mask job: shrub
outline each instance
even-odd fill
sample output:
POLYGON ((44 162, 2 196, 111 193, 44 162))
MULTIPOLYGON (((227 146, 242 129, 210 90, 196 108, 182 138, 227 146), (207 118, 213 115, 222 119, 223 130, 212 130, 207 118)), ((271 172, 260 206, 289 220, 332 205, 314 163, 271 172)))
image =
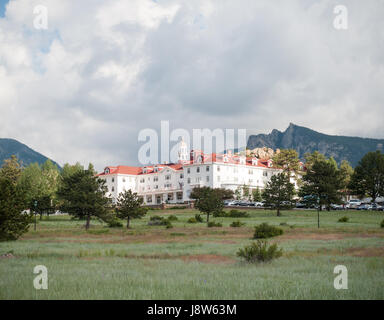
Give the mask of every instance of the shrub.
POLYGON ((222 227, 222 224, 221 223, 217 223, 213 221, 211 221, 208 223, 208 227, 222 227))
POLYGON ((152 226, 167 225, 167 222, 171 222, 170 221, 163 218, 164 217, 156 216, 152 216, 151 218, 150 216, 150 221, 148 223, 149 226, 152 226))
POLYGON ((120 220, 115 217, 114 217, 110 219, 108 219, 107 223, 108 227, 112 228, 116 228, 123 227, 123 225, 120 220))
POLYGON ((279 228, 272 226, 268 225, 268 223, 263 223, 260 225, 255 227, 254 239, 261 239, 268 238, 281 235, 283 234, 283 230, 279 228))
POLYGON ((197 221, 195 217, 191 217, 190 220, 189 218, 187 222, 190 223, 197 223, 197 221))
POLYGON ((170 217, 169 215, 167 219, 170 221, 176 221, 179 219, 174 215, 170 215, 170 217))
POLYGON ((165 225, 167 229, 173 228, 173 226, 171 222, 172 221, 166 220, 166 224, 165 225))
POLYGON ((344 223, 349 221, 349 218, 345 216, 343 217, 342 217, 337 221, 340 222, 344 223))
POLYGON ((216 217, 228 217, 237 218, 244 217, 248 217, 249 215, 247 212, 243 211, 239 211, 235 209, 231 209, 229 212, 221 211, 217 211, 213 213, 213 216, 216 217))
POLYGON ((228 217, 232 217, 236 218, 241 217, 247 217, 250 215, 245 211, 240 211, 233 209, 231 209, 228 214, 228 217))
POLYGON ((164 218, 157 215, 152 216, 150 217, 150 221, 163 220, 164 218))
POLYGON ((227 217, 228 215, 228 213, 222 210, 217 210, 213 212, 213 216, 216 217, 227 217))
POLYGON ((196 214, 195 217, 196 221, 202 223, 203 221, 203 219, 200 214, 196 214))
POLYGON ((382 228, 384 228, 384 220, 382 220, 380 226, 382 228))
POLYGON ((254 242, 249 245, 239 249, 236 255, 244 259, 248 262, 252 263, 259 262, 268 262, 275 258, 278 258, 282 256, 282 249, 277 248, 277 244, 268 245, 268 242, 265 240, 259 240, 256 242, 254 242))
POLYGON ((230 227, 240 227, 246 224, 244 223, 243 223, 240 221, 233 221, 230 225, 230 227))
POLYGON ((175 206, 168 208, 172 210, 178 210, 185 209, 189 208, 186 206, 175 206))

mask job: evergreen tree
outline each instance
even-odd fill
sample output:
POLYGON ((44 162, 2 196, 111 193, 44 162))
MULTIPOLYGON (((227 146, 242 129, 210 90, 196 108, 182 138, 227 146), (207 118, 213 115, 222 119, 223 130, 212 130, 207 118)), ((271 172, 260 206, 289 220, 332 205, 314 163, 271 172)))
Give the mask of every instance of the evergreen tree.
POLYGON ((209 221, 209 217, 211 213, 220 211, 224 208, 223 199, 227 194, 222 191, 222 189, 213 189, 209 187, 199 187, 192 189, 190 196, 191 199, 195 199, 195 207, 201 212, 207 215, 207 224, 209 221))
POLYGON ((368 196, 372 198, 372 202, 375 202, 377 198, 384 195, 384 155, 379 151, 367 153, 360 161, 356 167, 351 179, 349 186, 351 193, 360 197, 368 196))
POLYGON ((332 161, 321 159, 323 160, 317 160, 312 164, 303 177, 303 184, 300 190, 300 196, 306 198, 308 203, 316 204, 320 205, 320 211, 324 204, 329 211, 331 203, 341 203, 341 190, 343 186, 343 173, 339 170, 337 168, 332 161))
POLYGON ((266 205, 277 209, 277 216, 280 216, 280 210, 292 208, 293 204, 293 197, 295 193, 294 185, 290 181, 290 179, 287 173, 282 172, 272 176, 270 181, 268 181, 262 195, 266 205))
POLYGON ((86 170, 75 170, 72 174, 68 175, 66 174, 63 178, 57 194, 62 201, 61 210, 81 219, 86 218, 86 229, 89 229, 91 217, 97 217, 101 219, 107 215, 107 211, 111 204, 111 199, 106 197, 107 189, 105 185, 105 181, 96 176, 91 166, 86 170))
POLYGON ((254 189, 252 193, 254 203, 255 202, 260 202, 262 201, 262 197, 259 187, 256 187, 258 188, 254 189))
POLYGON ((274 167, 281 168, 282 168, 284 172, 288 172, 295 175, 296 176, 300 170, 300 163, 297 151, 293 149, 283 149, 273 157, 273 163, 274 167))
POLYGON ((16 156, 12 156, 13 158, 5 160, 3 165, 0 170, 0 241, 9 240, 15 240, 20 237, 23 233, 27 232, 31 219, 30 215, 22 212, 26 206, 25 197, 18 183, 21 173, 21 166, 16 156))
POLYGON ((130 190, 124 192, 119 194, 117 201, 116 211, 118 219, 119 218, 127 220, 127 230, 130 226, 130 220, 133 219, 142 217, 147 213, 148 209, 143 207, 142 208, 143 201, 142 197, 139 197, 137 193, 134 193, 130 190))

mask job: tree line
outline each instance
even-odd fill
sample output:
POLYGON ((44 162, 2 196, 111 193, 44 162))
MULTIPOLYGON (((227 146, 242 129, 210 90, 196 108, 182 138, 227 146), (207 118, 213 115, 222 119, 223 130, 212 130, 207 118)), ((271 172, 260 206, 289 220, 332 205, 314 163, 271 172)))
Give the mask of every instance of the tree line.
POLYGON ((86 169, 78 163, 74 165, 66 164, 61 170, 49 160, 40 166, 36 162, 24 168, 15 155, 5 161, 0 169, 0 241, 17 239, 27 230, 32 221, 33 215, 39 215, 41 220, 43 215, 50 215, 58 210, 70 214, 73 218, 85 221, 85 228, 89 229, 92 217, 113 225, 117 218, 126 219, 128 228, 131 218, 140 218, 147 212, 142 206, 143 199, 130 190, 120 194, 117 204, 113 205, 111 199, 107 195, 108 191, 104 180, 99 178, 91 163, 86 169))
MULTIPOLYGON (((107 195, 108 191, 104 179, 99 178, 91 163, 86 169, 78 163, 74 165, 66 164, 61 170, 49 160, 41 166, 35 163, 24 168, 15 155, 5 161, 0 169, 0 240, 11 240, 16 239, 27 230, 32 220, 32 215, 49 215, 59 210, 85 221, 85 228, 89 229, 92 217, 113 225, 118 218, 126 220, 127 229, 129 228, 131 219, 140 218, 148 212, 143 206, 143 199, 138 194, 128 190, 120 194, 115 205, 107 195)), ((273 166, 281 171, 272 176, 262 192, 256 188, 251 194, 247 186, 242 186, 243 196, 252 197, 256 201, 264 200, 265 204, 276 209, 279 216, 281 210, 293 207, 297 195, 307 202, 329 209, 332 203, 340 203, 344 195, 355 195, 361 198, 367 196, 371 197, 373 202, 379 197, 384 195, 384 155, 379 151, 366 153, 354 170, 347 161, 342 161, 339 167, 334 158, 328 158, 318 152, 305 155, 304 167, 301 163, 296 150, 283 150, 273 158, 273 166), (295 180, 299 188, 298 194, 294 185, 295 180)), ((224 200, 240 196, 230 190, 204 187, 193 189, 190 197, 195 200, 195 207, 207 215, 207 222, 211 213, 222 209, 224 200)))

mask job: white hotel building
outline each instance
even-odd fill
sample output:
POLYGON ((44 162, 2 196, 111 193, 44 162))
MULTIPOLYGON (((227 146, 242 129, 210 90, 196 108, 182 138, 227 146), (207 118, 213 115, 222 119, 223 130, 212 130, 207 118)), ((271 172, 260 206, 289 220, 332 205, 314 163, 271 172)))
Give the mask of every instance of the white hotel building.
POLYGON ((282 171, 272 167, 272 160, 264 160, 256 158, 236 155, 229 152, 225 154, 205 154, 200 151, 192 150, 189 155, 186 144, 182 141, 180 144, 178 156, 178 163, 172 164, 162 164, 140 167, 121 166, 113 167, 110 166, 105 168, 104 172, 100 173, 99 177, 106 180, 109 196, 115 201, 120 193, 130 189, 143 197, 145 205, 158 205, 164 203, 186 203, 190 201, 189 195, 194 187, 199 187, 207 186, 213 188, 223 188, 230 189, 234 191, 239 187, 246 185, 251 190, 258 188, 262 190, 273 174, 282 171))

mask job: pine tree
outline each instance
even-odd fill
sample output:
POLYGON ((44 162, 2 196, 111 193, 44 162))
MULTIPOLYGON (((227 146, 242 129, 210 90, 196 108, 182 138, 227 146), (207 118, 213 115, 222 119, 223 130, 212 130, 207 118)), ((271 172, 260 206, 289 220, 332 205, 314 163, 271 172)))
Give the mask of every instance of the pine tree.
POLYGON ((31 216, 22 211, 26 208, 26 203, 24 195, 18 183, 20 178, 22 168, 16 156, 11 156, 13 158, 5 160, 3 165, 0 170, 0 241, 9 240, 17 240, 23 233, 27 232, 31 220, 31 216))
POLYGON ((254 189, 252 193, 254 203, 255 202, 260 202, 262 201, 262 197, 259 187, 256 187, 258 188, 254 189))
POLYGON ((262 195, 262 196, 265 201, 266 206, 270 206, 277 209, 277 216, 281 216, 280 211, 284 209, 292 208, 293 204, 293 197, 295 193, 294 185, 290 181, 290 179, 287 173, 282 172, 272 176, 270 181, 267 183, 262 195))
POLYGON ((111 199, 106 197, 107 189, 105 185, 105 181, 97 177, 91 167, 87 170, 75 170, 72 174, 63 176, 63 178, 57 194, 62 201, 61 208, 62 211, 81 219, 86 218, 86 229, 89 229, 91 217, 97 217, 102 219, 107 215, 107 211, 111 204, 111 199))
POLYGON ((127 230, 130 226, 130 220, 143 217, 147 213, 148 209, 143 207, 142 208, 143 200, 137 193, 134 193, 130 190, 124 192, 119 194, 119 196, 117 200, 117 204, 116 209, 117 217, 123 219, 127 219, 127 230))
POLYGON ((360 161, 356 167, 351 179, 349 186, 351 193, 360 197, 368 196, 372 198, 372 202, 375 202, 377 198, 384 195, 384 155, 379 151, 367 153, 360 161))

